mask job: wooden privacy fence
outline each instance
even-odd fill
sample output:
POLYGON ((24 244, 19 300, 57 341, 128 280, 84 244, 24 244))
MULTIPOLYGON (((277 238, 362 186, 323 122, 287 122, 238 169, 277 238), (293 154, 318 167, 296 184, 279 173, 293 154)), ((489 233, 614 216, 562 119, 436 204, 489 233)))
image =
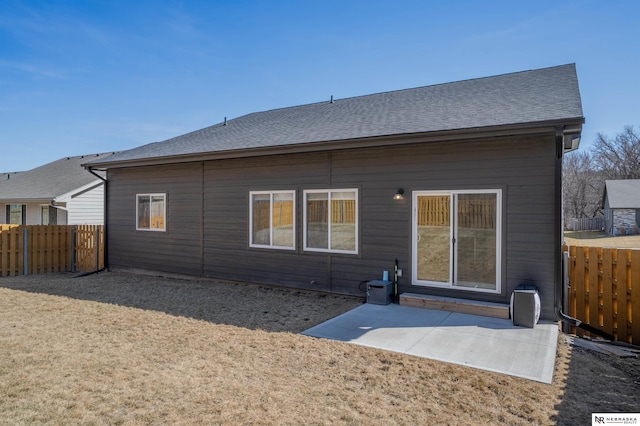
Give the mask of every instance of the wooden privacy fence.
POLYGON ((0 276, 10 276, 57 272, 88 272, 104 268, 104 227, 100 225, 51 225, 47 226, 39 225, 0 225, 0 276))
POLYGON ((604 218, 600 217, 595 218, 574 218, 568 221, 567 222, 570 230, 577 231, 601 230, 604 229, 604 218))
MULTIPOLYGON (((640 344, 640 249, 626 249, 583 247, 564 247, 564 252, 568 251, 568 314, 573 317, 614 336, 616 340, 634 344, 640 344)), ((578 328, 573 328, 572 332, 583 335, 588 333, 578 328)))

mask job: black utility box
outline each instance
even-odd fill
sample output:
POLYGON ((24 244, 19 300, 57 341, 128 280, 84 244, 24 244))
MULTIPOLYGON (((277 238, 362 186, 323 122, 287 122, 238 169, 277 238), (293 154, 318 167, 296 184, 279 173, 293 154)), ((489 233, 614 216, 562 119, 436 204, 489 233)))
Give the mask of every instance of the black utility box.
POLYGON ((367 283, 367 303, 383 305, 387 305, 391 303, 391 298, 393 287, 393 282, 387 281, 378 280, 374 280, 367 283))

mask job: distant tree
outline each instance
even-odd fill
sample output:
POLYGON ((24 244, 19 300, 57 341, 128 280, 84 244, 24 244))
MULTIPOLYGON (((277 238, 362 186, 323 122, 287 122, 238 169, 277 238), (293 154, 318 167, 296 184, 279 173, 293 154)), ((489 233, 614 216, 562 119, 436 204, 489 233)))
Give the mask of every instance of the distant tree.
POLYGON ((575 151, 568 154, 564 157, 563 168, 563 181, 564 217, 568 220, 574 218, 597 217, 601 212, 601 205, 604 186, 604 179, 601 172, 594 167, 592 159, 588 152, 580 151, 575 151))
POLYGON ((640 134, 631 126, 626 126, 622 132, 618 134, 612 139, 602 134, 598 133, 590 151, 575 151, 568 154, 564 157, 563 168, 563 181, 564 215, 565 219, 596 217, 602 214, 602 199, 604 191, 605 179, 640 179, 640 134))
POLYGON ((626 126, 622 133, 618 134, 612 139, 598 132, 597 137, 592 147, 591 152, 593 162, 596 168, 601 171, 606 179, 640 179, 640 135, 636 132, 632 126, 626 126))

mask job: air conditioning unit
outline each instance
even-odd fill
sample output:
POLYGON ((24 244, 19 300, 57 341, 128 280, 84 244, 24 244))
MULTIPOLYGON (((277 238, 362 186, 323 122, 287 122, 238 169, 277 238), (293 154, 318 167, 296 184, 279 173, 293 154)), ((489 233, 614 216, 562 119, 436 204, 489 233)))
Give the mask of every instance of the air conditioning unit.
POLYGON ((534 285, 522 284, 517 286, 511 296, 510 311, 511 317, 514 325, 524 327, 533 328, 538 321, 539 320, 541 308, 539 295, 537 289, 534 285))
POLYGON ((367 303, 382 305, 387 305, 391 303, 391 297, 393 288, 393 283, 389 281, 374 280, 367 283, 367 303))

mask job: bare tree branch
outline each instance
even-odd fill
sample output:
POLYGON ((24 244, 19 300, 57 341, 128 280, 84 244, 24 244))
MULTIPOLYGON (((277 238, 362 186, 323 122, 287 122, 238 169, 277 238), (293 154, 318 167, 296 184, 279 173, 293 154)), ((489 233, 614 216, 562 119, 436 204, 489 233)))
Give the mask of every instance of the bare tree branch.
POLYGON ((622 133, 617 134, 615 138, 611 139, 602 134, 598 134, 591 151, 596 168, 604 173, 606 179, 640 179, 640 135, 636 132, 632 126, 626 126, 622 133))

